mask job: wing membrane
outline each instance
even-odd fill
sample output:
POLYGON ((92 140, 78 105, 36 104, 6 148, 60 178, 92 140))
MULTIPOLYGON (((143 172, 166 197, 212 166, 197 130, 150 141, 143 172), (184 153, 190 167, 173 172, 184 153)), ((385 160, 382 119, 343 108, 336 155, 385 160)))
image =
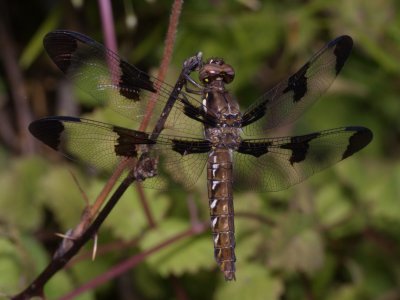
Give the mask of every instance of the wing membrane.
POLYGON ((372 139, 372 133, 369 129, 362 127, 343 127, 300 136, 276 138, 255 139, 243 140, 238 150, 234 155, 234 165, 235 187, 240 189, 242 185, 251 188, 262 191, 278 191, 299 183, 315 173, 320 171, 350 156, 365 147, 372 139))
POLYGON ((348 36, 341 36, 330 42, 318 52, 302 67, 293 75, 280 83, 266 93, 252 105, 248 109, 243 116, 243 125, 245 134, 250 135, 258 135, 263 134, 267 130, 293 122, 295 120, 318 99, 320 95, 326 91, 341 70, 350 53, 353 44, 352 39, 348 36))
POLYGON ((166 172, 176 181, 187 188, 193 185, 201 174, 207 159, 207 154, 210 149, 210 142, 199 139, 184 139, 180 137, 160 135, 155 142, 149 138, 150 134, 87 119, 70 117, 50 117, 35 121, 29 126, 29 130, 34 136, 47 145, 73 160, 79 160, 102 171, 111 172, 122 161, 130 158, 137 157, 142 153, 139 146, 151 146, 148 156, 160 159, 158 172, 160 176, 149 178, 142 183, 146 188, 165 189, 167 183, 164 176, 166 172))
MULTIPOLYGON (((48 33, 44 39, 44 47, 54 62, 66 76, 76 83, 81 89, 91 95, 102 105, 106 105, 121 114, 131 119, 140 118, 144 116, 147 105, 152 95, 158 92, 155 110, 152 116, 151 125, 155 124, 173 90, 173 87, 150 76, 123 60, 115 53, 89 37, 76 32, 60 30, 48 33)), ((199 122, 194 122, 183 113, 185 107, 183 98, 198 108, 202 105, 200 101, 180 91, 178 95, 178 100, 175 104, 166 123, 166 128, 180 132, 185 132, 191 134, 201 134, 202 127, 199 122)))

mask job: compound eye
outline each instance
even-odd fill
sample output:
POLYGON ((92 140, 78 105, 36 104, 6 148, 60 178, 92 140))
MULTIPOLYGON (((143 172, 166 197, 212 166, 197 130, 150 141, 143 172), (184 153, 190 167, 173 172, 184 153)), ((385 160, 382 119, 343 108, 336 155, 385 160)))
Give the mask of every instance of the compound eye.
POLYGON ((229 83, 233 81, 234 77, 234 75, 228 74, 224 73, 226 74, 223 74, 223 81, 228 84, 229 83))
POLYGON ((222 75, 224 83, 228 83, 232 82, 235 76, 235 73, 233 68, 229 65, 225 65, 222 72, 223 76, 222 75))

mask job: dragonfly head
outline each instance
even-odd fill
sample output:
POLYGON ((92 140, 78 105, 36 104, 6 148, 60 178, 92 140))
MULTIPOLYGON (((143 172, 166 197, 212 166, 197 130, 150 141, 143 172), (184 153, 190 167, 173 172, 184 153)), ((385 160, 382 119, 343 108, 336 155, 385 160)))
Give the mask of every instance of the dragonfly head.
POLYGON ((206 85, 210 85, 217 81, 218 82, 222 82, 228 84, 233 81, 235 74, 233 67, 228 64, 226 64, 222 58, 212 58, 208 60, 202 67, 199 72, 199 78, 202 83, 206 85))

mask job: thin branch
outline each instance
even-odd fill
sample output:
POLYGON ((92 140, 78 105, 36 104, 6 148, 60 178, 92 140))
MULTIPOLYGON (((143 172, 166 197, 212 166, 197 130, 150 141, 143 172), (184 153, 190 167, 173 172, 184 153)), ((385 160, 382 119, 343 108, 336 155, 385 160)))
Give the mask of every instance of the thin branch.
POLYGON ((173 288, 175 292, 176 299, 181 300, 188 300, 189 298, 179 279, 175 276, 171 276, 170 279, 173 288))
MULTIPOLYGON (((0 107, 0 118, 1 122, 0 131, 0 136, 5 144, 9 147, 17 154, 20 150, 20 146, 19 142, 15 139, 15 134, 14 130, 12 126, 12 121, 9 114, 7 112, 4 108, 5 107, 0 107)), ((0 103, 4 103, 9 100, 4 99, 7 97, 0 95, 0 103)))
POLYGON ((100 10, 102 29, 106 47, 110 49, 116 53, 118 52, 116 38, 115 33, 114 20, 112 10, 112 6, 109 0, 98 0, 98 3, 100 10))
MULTIPOLYGON (((104 39, 106 47, 117 53, 118 52, 115 34, 115 31, 111 4, 109 0, 98 0, 98 4, 100 9, 101 20, 104 39)), ((106 200, 109 194, 124 171, 131 162, 124 160, 118 165, 106 183, 101 192, 96 199, 94 204, 91 206, 90 216, 94 217, 98 212, 106 200)), ((112 79, 118 82, 117 77, 112 79)))
MULTIPOLYGON (((158 75, 158 79, 155 83, 156 90, 158 90, 160 84, 165 78, 172 55, 176 34, 177 27, 179 22, 179 18, 181 11, 183 0, 175 0, 173 6, 167 33, 164 52, 158 75)), ((99 3, 103 20, 103 31, 105 36, 106 46, 109 47, 116 52, 116 42, 113 23, 109 23, 113 20, 112 12, 109 0, 99 0, 99 3)), ((97 198, 91 210, 91 215, 94 216, 103 204, 112 188, 115 184, 117 180, 121 175, 126 166, 125 162, 122 162, 107 182, 105 187, 97 198)), ((139 185, 137 185, 140 200, 150 228, 155 226, 154 218, 152 215, 143 191, 139 185)), ((150 100, 146 112, 145 116, 139 128, 139 131, 144 131, 147 127, 155 106, 158 97, 158 93, 155 93, 150 100)))
MULTIPOLYGON (((97 254, 98 256, 102 256, 109 253, 117 253, 123 251, 127 251, 127 249, 131 249, 137 245, 144 234, 148 232, 145 228, 140 236, 133 239, 129 241, 117 241, 111 242, 107 244, 102 244, 98 247, 97 254)), ((92 251, 87 250, 83 250, 81 254, 76 257, 73 261, 66 266, 69 267, 81 261, 84 261, 91 258, 92 254, 92 251)))
POLYGON ((187 202, 190 219, 192 226, 195 226, 200 223, 199 218, 199 214, 197 206, 194 200, 193 194, 189 194, 187 198, 187 202))
POLYGON ((86 193, 80 184, 77 178, 73 172, 71 171, 70 170, 70 175, 71 175, 73 179, 81 194, 86 205, 86 207, 88 207, 90 206, 90 202, 88 197, 86 193))
MULTIPOLYGON (((109 0, 98 0, 98 4, 99 4, 102 23, 102 29, 106 47, 117 53, 117 44, 116 40, 114 23, 111 4, 109 0)), ((136 186, 141 204, 149 225, 151 229, 156 225, 149 206, 144 192, 140 184, 137 184, 136 186)), ((98 203, 97 207, 101 208, 100 207, 106 198, 102 197, 95 200, 98 203)), ((112 80, 118 84, 119 78, 114 78, 112 80)), ((108 181, 107 185, 111 183, 108 181)), ((122 175, 118 172, 117 174, 122 175)), ((92 212, 95 213, 95 211, 92 212)))
MULTIPOLYGON (((155 89, 158 91, 160 87, 160 83, 164 81, 166 76, 169 65, 171 60, 176 37, 176 33, 183 2, 182 0, 175 0, 173 5, 168 27, 163 56, 162 60, 157 77, 158 79, 155 83, 155 89)), ((136 183, 136 188, 149 225, 152 228, 156 226, 155 220, 151 213, 146 197, 142 187, 140 183, 136 183)), ((154 110, 157 101, 159 96, 158 93, 152 94, 152 96, 146 109, 146 113, 139 127, 139 131, 145 131, 148 126, 150 120, 154 110)))
POLYGON ((269 226, 274 226, 275 224, 275 222, 271 219, 264 216, 263 215, 251 212, 242 212, 238 211, 240 212, 235 212, 235 217, 240 217, 252 219, 256 220, 265 224, 269 226))
POLYGON ((135 185, 136 187, 136 191, 137 191, 139 196, 139 200, 141 204, 147 220, 147 222, 150 228, 152 228, 156 227, 156 223, 153 216, 149 204, 148 206, 148 201, 144 192, 142 184, 138 182, 137 181, 135 185))
MULTIPOLYGON (((157 76, 159 80, 155 82, 155 89, 159 90, 161 84, 165 79, 165 78, 171 59, 175 42, 177 28, 182 7, 183 1, 181 0, 175 0, 173 4, 167 34, 165 41, 165 46, 162 60, 159 71, 157 76)), ((147 107, 144 119, 143 119, 139 128, 139 131, 145 131, 149 124, 151 116, 155 107, 157 101, 158 93, 152 95, 147 107)))
POLYGON ((128 169, 131 165, 135 164, 130 160, 123 160, 116 168, 113 172, 109 179, 107 181, 102 190, 96 199, 94 204, 91 207, 91 216, 95 216, 107 198, 112 189, 121 176, 125 169, 128 169))
POLYGON ((18 135, 20 138, 19 149, 23 154, 33 153, 34 149, 33 138, 28 135, 27 127, 32 120, 32 118, 28 104, 27 98, 27 94, 24 83, 24 79, 20 68, 17 62, 16 53, 17 52, 14 46, 14 43, 9 34, 10 31, 6 29, 6 14, 4 4, 0 8, 3 12, 0 21, 0 59, 1 59, 10 84, 10 91, 14 102, 15 112, 19 134, 18 135))

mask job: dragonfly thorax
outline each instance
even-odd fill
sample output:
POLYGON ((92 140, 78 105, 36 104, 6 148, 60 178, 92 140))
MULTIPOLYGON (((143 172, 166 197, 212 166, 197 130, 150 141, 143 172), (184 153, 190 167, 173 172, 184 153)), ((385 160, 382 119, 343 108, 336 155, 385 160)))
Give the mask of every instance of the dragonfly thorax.
POLYGON ((236 110, 236 107, 233 107, 233 111, 231 110, 231 106, 229 106, 220 112, 219 121, 218 125, 222 127, 231 127, 240 128, 241 126, 242 120, 242 116, 240 112, 241 111, 236 110))
POLYGON ((223 127, 217 126, 219 127, 211 127, 205 129, 205 135, 207 139, 211 142, 213 148, 226 149, 237 150, 241 142, 240 129, 233 127, 223 127))

